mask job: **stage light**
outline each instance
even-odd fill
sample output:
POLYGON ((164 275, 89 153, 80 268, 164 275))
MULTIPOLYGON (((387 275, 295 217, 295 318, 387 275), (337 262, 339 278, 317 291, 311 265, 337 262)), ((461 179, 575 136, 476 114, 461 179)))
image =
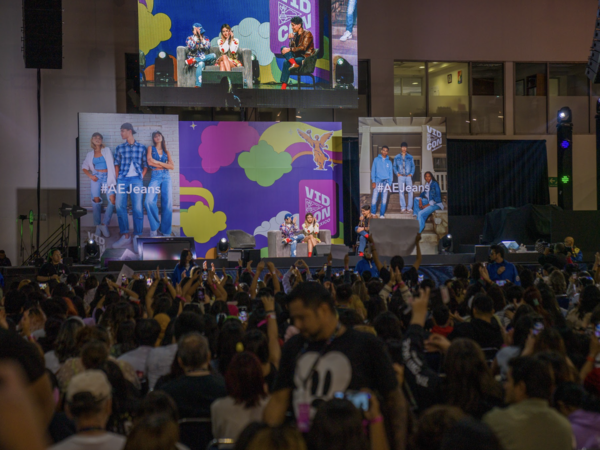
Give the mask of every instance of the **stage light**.
POLYGON ((227 254, 229 250, 230 247, 229 242, 226 238, 222 238, 217 245, 217 251, 219 259, 227 259, 227 254))
POLYGON ((439 252, 441 254, 447 254, 452 253, 453 247, 453 242, 452 235, 448 234, 446 235, 440 239, 438 246, 439 252))
POLYGON ((354 69, 350 63, 346 59, 339 57, 336 62, 335 73, 336 89, 354 89, 353 82, 354 84, 354 69))
POLYGON ((563 149, 568 149, 570 145, 570 141, 566 139, 565 138, 562 142, 561 140, 561 144, 560 144, 563 149))
POLYGON ((83 264, 95 264, 99 263, 100 249, 98 245, 95 240, 91 239, 86 242, 86 244, 84 247, 84 259, 83 264))
POLYGON ((174 66, 172 58, 164 51, 160 51, 157 58, 155 60, 155 71, 154 79, 155 83, 174 83, 174 66))
POLYGON ((558 112, 558 123, 560 124, 564 124, 571 123, 572 119, 571 109, 568 107, 562 107, 558 112))

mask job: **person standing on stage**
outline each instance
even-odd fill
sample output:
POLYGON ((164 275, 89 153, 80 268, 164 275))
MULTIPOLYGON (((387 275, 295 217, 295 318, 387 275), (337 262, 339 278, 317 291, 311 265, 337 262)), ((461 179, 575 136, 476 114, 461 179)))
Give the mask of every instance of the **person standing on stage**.
POLYGON ((385 145, 382 148, 380 154, 373 161, 371 173, 372 189, 373 189, 371 205, 371 214, 376 214, 377 210, 377 204, 380 192, 382 196, 380 214, 380 218, 385 218, 385 213, 387 206, 387 202, 388 192, 391 192, 390 184, 393 182, 393 170, 392 163, 388 157, 389 147, 385 145))
POLYGON ((303 21, 301 17, 296 16, 291 19, 291 27, 293 32, 288 34, 289 40, 289 47, 282 47, 281 52, 285 59, 280 80, 282 84, 282 90, 286 90, 290 75, 289 70, 293 68, 299 68, 304 60, 315 53, 313 36, 311 32, 303 29, 303 21))
POLYGON ((55 247, 49 254, 49 261, 42 265, 42 266, 38 272, 37 281, 41 283, 44 283, 54 278, 57 282, 66 281, 66 276, 70 274, 68 267, 62 263, 62 257, 61 250, 55 247))
POLYGON ((200 23, 194 23, 192 28, 194 33, 186 39, 186 44, 189 56, 186 60, 187 65, 190 67, 194 66, 196 68, 195 87, 202 87, 202 73, 206 65, 212 65, 216 60, 216 56, 214 53, 210 53, 210 41, 205 35, 204 37, 205 30, 200 23))
POLYGON ((362 214, 359 219, 359 223, 355 230, 359 236, 359 243, 358 252, 359 256, 364 256, 365 247, 366 247, 369 235, 370 229, 370 219, 374 218, 378 218, 378 216, 371 213, 369 205, 363 205, 361 209, 362 210, 362 214))
POLYGON ((401 214, 409 214, 413 212, 412 207, 413 203, 412 180, 415 170, 415 166, 413 156, 407 153, 408 145, 406 142, 402 142, 401 147, 401 154, 394 158, 393 169, 398 178, 399 195, 401 210, 401 214), (405 192, 408 192, 408 203, 405 198, 405 192))
POLYGON ((150 225, 150 236, 154 237, 158 235, 158 231, 164 236, 170 236, 171 232, 173 203, 172 196, 172 183, 169 170, 174 170, 174 163, 169 152, 166 147, 166 142, 163 135, 160 131, 156 131, 152 133, 153 146, 147 147, 147 162, 152 171, 152 177, 146 194, 145 205, 150 225), (159 193, 161 197, 161 212, 159 221, 157 199, 159 193))
POLYGON ((414 200, 413 211, 413 217, 416 217, 419 222, 419 233, 422 233, 427 219, 434 211, 444 209, 441 196, 441 190, 438 183, 434 178, 432 173, 428 171, 424 176, 426 183, 425 188, 421 195, 414 200))
POLYGON ((231 71, 232 67, 241 67, 242 65, 238 58, 238 53, 239 43, 238 39, 234 38, 234 34, 231 28, 228 24, 224 24, 221 28, 221 35, 217 43, 221 54, 216 63, 220 66, 220 71, 231 71))
POLYGON ((6 254, 4 250, 0 250, 0 267, 9 267, 12 265, 10 259, 6 257, 6 254))
POLYGON ((299 229, 296 223, 296 218, 292 216, 293 215, 289 213, 285 215, 285 222, 280 225, 280 230, 282 234, 282 240, 284 245, 290 244, 291 250, 291 257, 296 257, 296 251, 297 243, 304 240, 304 234, 298 234, 299 229))
POLYGON ((123 248, 132 243, 132 239, 130 233, 127 206, 128 195, 131 200, 133 212, 133 250, 137 253, 137 237, 141 235, 143 230, 143 206, 142 202, 143 178, 148 168, 147 159, 147 149, 132 136, 136 133, 131 123, 124 123, 121 127, 121 136, 126 142, 116 147, 114 163, 117 182, 116 207, 121 238, 113 244, 113 248, 123 248))
POLYGON ((319 238, 319 225, 310 212, 305 215, 305 221, 303 225, 304 240, 308 245, 308 256, 311 257, 313 249, 317 244, 321 242, 319 238))
POLYGON ((101 219, 102 201, 101 194, 103 184, 107 192, 116 185, 115 167, 112 153, 110 149, 103 144, 103 137, 100 133, 96 132, 92 134, 91 143, 91 148, 94 150, 87 154, 82 166, 82 170, 91 179, 92 209, 96 236, 104 235, 104 237, 110 237, 110 233, 108 227, 115 209, 116 195, 111 193, 108 197, 109 201, 105 213, 103 222, 101 219))

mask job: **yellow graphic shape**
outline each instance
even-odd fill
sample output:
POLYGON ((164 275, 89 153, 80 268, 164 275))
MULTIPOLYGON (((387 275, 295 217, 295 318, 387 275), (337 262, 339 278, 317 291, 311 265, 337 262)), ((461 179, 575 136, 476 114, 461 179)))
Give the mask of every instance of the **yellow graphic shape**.
POLYGON ((214 204, 214 198, 211 192, 204 188, 187 187, 185 188, 180 188, 180 195, 194 195, 203 198, 207 201, 208 206, 199 201, 185 212, 182 210, 180 216, 181 226, 186 236, 192 236, 197 243, 206 243, 219 232, 225 230, 227 217, 225 213, 221 212, 213 212, 214 204))
POLYGON ((316 65, 316 67, 322 69, 326 71, 330 71, 329 58, 329 40, 328 36, 323 38, 324 42, 324 52, 322 58, 318 59, 316 65))
MULTIPOLYGON (((280 122, 271 126, 261 135, 260 140, 264 140, 268 142, 278 154, 284 151, 291 145, 297 143, 306 143, 307 151, 311 148, 302 138, 298 133, 298 129, 304 132, 310 130, 313 138, 317 135, 320 136, 332 130, 326 130, 311 126, 301 122, 280 122)), ((326 143, 328 149, 325 150, 342 153, 342 130, 334 131, 333 136, 326 143)))
POLYGON ((139 43, 140 49, 144 54, 148 54, 150 50, 158 46, 160 42, 169 40, 172 35, 171 30, 171 21, 170 17, 163 13, 159 13, 155 15, 152 14, 154 0, 146 0, 147 6, 140 3, 138 3, 139 38, 139 43))
POLYGON ((260 79, 261 83, 276 83, 280 80, 276 80, 273 75, 272 68, 272 64, 271 64, 263 66, 259 66, 260 70, 260 79))
POLYGON ((343 222, 338 222, 338 236, 341 236, 337 238, 332 238, 331 241, 332 244, 340 245, 344 245, 344 237, 343 239, 344 233, 344 229, 343 222))

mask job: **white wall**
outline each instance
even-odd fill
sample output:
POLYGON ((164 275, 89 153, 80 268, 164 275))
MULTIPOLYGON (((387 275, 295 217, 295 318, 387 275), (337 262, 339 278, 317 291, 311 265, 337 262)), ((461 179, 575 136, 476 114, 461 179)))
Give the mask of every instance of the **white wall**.
MULTIPOLYGON (((116 112, 116 100, 114 16, 119 11, 118 1, 102 0, 63 0, 63 70, 42 70, 42 155, 41 186, 43 190, 76 190, 76 158, 77 112, 116 112)), ((14 264, 18 262, 18 243, 17 216, 35 208, 35 198, 29 195, 29 202, 17 205, 17 193, 24 190, 35 190, 37 181, 37 130, 36 69, 25 69, 21 49, 22 6, 20 1, 2 2, 0 17, 0 40, 3 44, 3 66, 0 72, 0 133, 3 147, 0 151, 0 189, 2 193, 0 208, 0 244, 14 264)), ((42 214, 48 214, 48 220, 41 223, 41 242, 58 222, 56 208, 47 211, 49 202, 42 205, 42 214)))

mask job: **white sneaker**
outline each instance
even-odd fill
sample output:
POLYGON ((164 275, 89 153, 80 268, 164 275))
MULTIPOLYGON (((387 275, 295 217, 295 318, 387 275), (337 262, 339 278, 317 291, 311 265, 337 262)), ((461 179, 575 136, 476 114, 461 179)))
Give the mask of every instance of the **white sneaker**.
POLYGON ((115 242, 112 246, 114 248, 123 248, 128 246, 131 242, 132 241, 131 237, 125 237, 125 235, 124 235, 120 237, 120 239, 115 242))
POLYGON ((401 214, 406 214, 407 209, 406 211, 406 209, 401 209, 400 215, 401 214))
POLYGON ((99 229, 104 237, 110 237, 110 233, 108 229, 107 225, 103 224, 99 226, 98 225, 97 230, 99 229))
POLYGON ((345 41, 352 38, 352 33, 346 30, 342 36, 340 37, 340 41, 345 41))
POLYGON ((382 215, 378 218, 383 219, 385 219, 385 217, 386 216, 382 215))
POLYGON ((150 231, 150 237, 157 237, 158 235, 158 231, 150 231))

